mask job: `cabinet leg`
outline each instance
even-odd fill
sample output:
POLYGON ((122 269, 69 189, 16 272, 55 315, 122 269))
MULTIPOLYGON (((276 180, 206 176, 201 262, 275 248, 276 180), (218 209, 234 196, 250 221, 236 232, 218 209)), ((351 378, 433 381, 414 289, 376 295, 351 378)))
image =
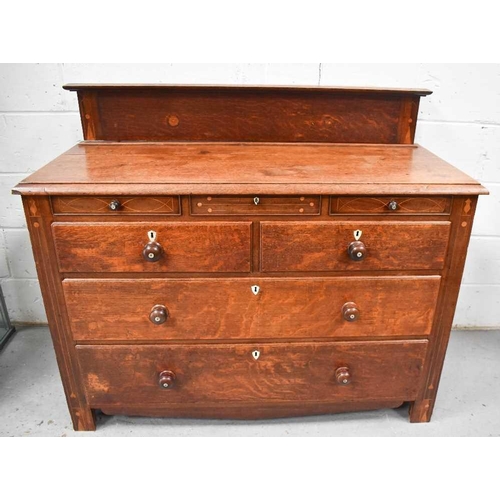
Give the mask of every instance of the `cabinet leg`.
POLYGON ((426 423, 430 421, 432 415, 434 404, 434 400, 426 399, 414 401, 410 404, 409 413, 411 423, 426 423))
POLYGON ((88 407, 84 407, 82 408, 70 408, 70 411, 73 424, 74 431, 96 431, 95 415, 94 411, 88 407))

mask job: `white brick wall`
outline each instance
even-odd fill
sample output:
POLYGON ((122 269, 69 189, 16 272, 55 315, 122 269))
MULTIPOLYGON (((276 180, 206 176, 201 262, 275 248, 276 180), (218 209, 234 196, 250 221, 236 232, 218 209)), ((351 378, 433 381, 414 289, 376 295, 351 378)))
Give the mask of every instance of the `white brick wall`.
POLYGON ((500 192, 500 65, 452 64, 323 64, 71 64, 0 64, 0 279, 12 320, 18 322, 46 322, 19 196, 10 195, 11 188, 21 179, 70 147, 82 138, 75 94, 61 90, 62 83, 72 82, 147 83, 183 83, 339 85, 406 87, 426 87, 434 91, 434 95, 422 99, 416 141, 484 183, 492 194, 480 199, 455 320, 456 326, 475 327, 500 327, 500 192))

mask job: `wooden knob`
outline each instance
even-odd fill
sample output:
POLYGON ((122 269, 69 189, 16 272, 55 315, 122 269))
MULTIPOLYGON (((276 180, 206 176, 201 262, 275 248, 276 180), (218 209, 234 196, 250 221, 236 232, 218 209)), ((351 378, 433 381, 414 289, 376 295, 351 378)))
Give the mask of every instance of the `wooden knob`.
POLYGON ((351 375, 350 375, 348 367, 340 367, 336 369, 335 373, 335 377, 338 384, 343 385, 348 385, 351 381, 351 375))
POLYGON ((108 206, 110 210, 114 211, 118 211, 121 207, 121 203, 117 200, 112 200, 109 204, 108 206))
POLYGON ((358 308, 356 304, 353 302, 346 302, 342 307, 342 314, 345 320, 351 322, 355 321, 360 318, 359 317, 360 313, 358 308))
POLYGON ((169 370, 163 370, 159 375, 159 384, 162 389, 170 389, 173 387, 175 380, 175 373, 169 370))
POLYGON ((366 250, 367 252, 365 245, 362 241, 354 241, 349 244, 348 249, 348 254, 350 258, 354 261, 360 261, 364 259, 366 255, 366 250))
POLYGON ((154 262, 158 261, 161 257, 163 253, 163 248, 158 242, 154 241, 149 241, 144 247, 142 252, 144 259, 150 262, 154 262))
POLYGON ((168 318, 168 311, 166 307, 162 305, 155 305, 152 309, 150 313, 149 318, 152 323, 156 325, 159 325, 165 323, 168 318))

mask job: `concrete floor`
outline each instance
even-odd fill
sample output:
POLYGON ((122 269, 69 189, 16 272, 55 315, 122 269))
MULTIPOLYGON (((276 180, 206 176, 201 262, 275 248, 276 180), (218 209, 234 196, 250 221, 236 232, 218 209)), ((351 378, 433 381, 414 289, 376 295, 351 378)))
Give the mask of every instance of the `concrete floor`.
POLYGON ((432 421, 427 424, 410 424, 407 417, 407 408, 301 418, 248 421, 133 418, 118 416, 99 416, 97 432, 73 432, 67 408, 48 329, 41 327, 20 328, 0 354, 0 436, 238 436, 500 436, 500 331, 454 331, 452 335, 432 421))

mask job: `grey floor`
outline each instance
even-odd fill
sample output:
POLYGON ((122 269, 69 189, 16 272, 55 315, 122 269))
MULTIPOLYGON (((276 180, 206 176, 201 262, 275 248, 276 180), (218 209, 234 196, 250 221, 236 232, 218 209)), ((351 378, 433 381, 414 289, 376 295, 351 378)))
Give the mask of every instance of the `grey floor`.
POLYGON ((21 328, 0 354, 0 436, 500 436, 500 331, 454 331, 451 338, 433 418, 429 424, 409 424, 407 416, 407 408, 301 418, 249 421, 133 418, 118 416, 99 416, 97 433, 74 432, 71 426, 48 329, 41 327, 21 328))

